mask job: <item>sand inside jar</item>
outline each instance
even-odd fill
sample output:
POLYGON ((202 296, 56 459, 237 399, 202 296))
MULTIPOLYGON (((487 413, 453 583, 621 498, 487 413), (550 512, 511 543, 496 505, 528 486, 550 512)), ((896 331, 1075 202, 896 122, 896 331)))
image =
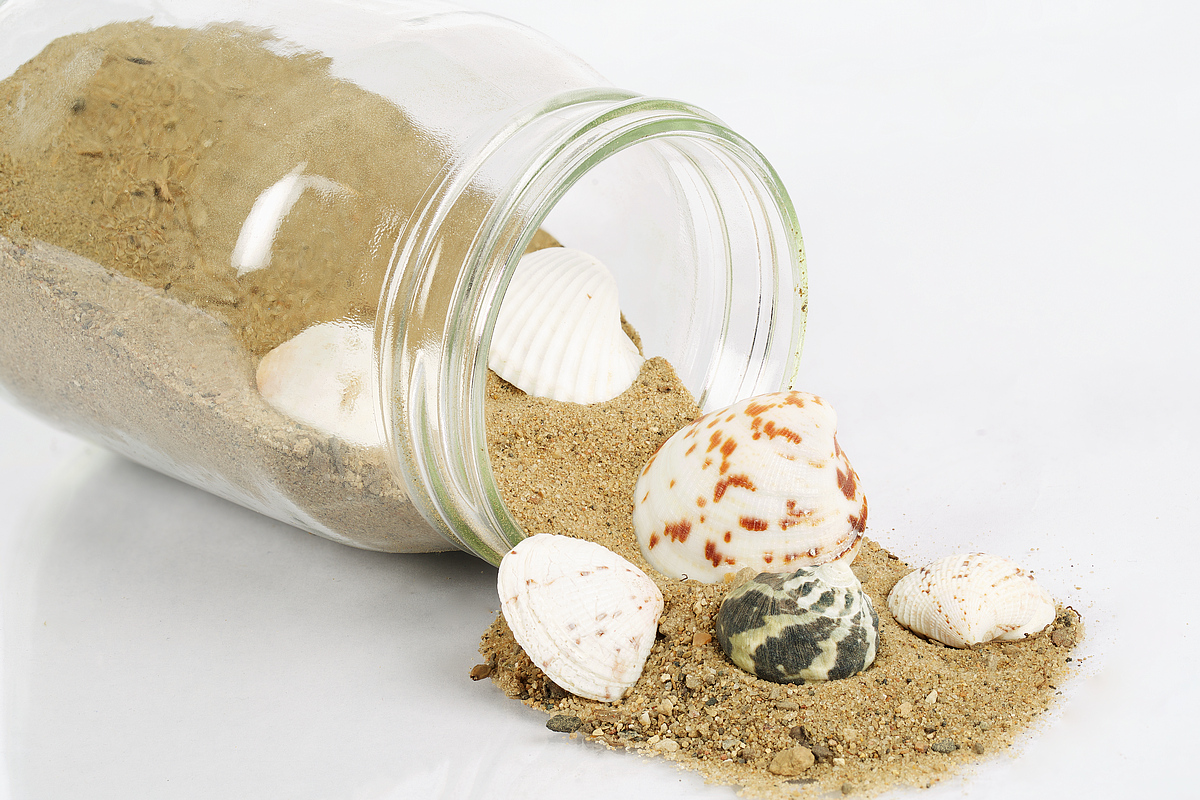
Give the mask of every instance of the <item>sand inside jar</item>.
MULTIPOLYGON (((331 75, 327 58, 281 46, 262 31, 220 25, 194 30, 121 22, 55 40, 0 83, 0 352, 0 383, 14 399, 71 431, 175 477, 314 533, 367 549, 414 553, 453 549, 415 510, 381 447, 360 447, 276 411, 258 394, 254 371, 261 355, 315 323, 345 319, 372 323, 396 233, 444 164, 445 156, 392 101, 331 75), (299 166, 348 191, 330 194, 306 189, 278 227, 268 265, 240 276, 231 261, 240 229, 259 195, 299 166)), ((451 259, 472 237, 448 235, 442 252, 451 259)), ((539 231, 530 247, 554 244, 539 231)))

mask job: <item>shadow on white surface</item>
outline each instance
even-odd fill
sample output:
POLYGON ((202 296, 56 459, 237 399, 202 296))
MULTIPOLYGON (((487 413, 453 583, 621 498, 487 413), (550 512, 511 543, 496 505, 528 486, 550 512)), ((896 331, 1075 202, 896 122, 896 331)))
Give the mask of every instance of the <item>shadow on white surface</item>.
POLYGON ((729 788, 705 787, 697 777, 628 755, 607 752, 545 730, 543 716, 503 697, 490 683, 469 681, 480 635, 497 609, 494 568, 465 554, 395 555, 359 551, 310 536, 101 451, 90 451, 68 466, 38 505, 19 542, 10 543, 5 585, 5 739, 14 800, 73 798, 431 798, 591 796, 660 786, 659 796, 733 796, 729 788))

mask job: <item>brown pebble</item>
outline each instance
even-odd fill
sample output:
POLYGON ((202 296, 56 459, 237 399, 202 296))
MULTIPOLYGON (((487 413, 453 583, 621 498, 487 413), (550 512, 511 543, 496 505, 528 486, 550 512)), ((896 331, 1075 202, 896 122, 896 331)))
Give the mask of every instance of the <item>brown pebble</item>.
POLYGON ((563 733, 574 733, 584 726, 584 722, 580 717, 572 715, 564 715, 560 714, 552 717, 546 722, 546 727, 552 731, 563 733))
POLYGON ((813 744, 808 747, 812 752, 818 761, 830 761, 833 757, 833 751, 827 746, 819 744, 813 744))
POLYGON ((722 577, 728 587, 730 592, 756 577, 758 573, 753 569, 749 567, 745 567, 734 573, 727 573, 722 577))
POLYGON ((852 783, 846 782, 841 785, 840 790, 843 795, 849 795, 854 791, 855 787, 852 783))
POLYGON ((793 776, 801 774, 815 763, 815 758, 812 752, 807 748, 800 745, 777 753, 768 767, 770 773, 783 776, 793 776))
POLYGON ((981 755, 985 753, 986 748, 982 742, 975 742, 972 747, 973 751, 977 754, 981 755))
POLYGON ((493 668, 490 663, 483 663, 475 666, 471 669, 469 674, 471 679, 475 681, 484 679, 490 676, 493 668))
POLYGON ((692 645, 695 647, 701 647, 711 643, 713 636, 706 631, 701 630, 696 632, 693 636, 692 641, 692 645))
POLYGON ((1075 643, 1075 635, 1073 630, 1069 628, 1058 628, 1051 635, 1051 640, 1054 645, 1060 647, 1072 647, 1075 643))

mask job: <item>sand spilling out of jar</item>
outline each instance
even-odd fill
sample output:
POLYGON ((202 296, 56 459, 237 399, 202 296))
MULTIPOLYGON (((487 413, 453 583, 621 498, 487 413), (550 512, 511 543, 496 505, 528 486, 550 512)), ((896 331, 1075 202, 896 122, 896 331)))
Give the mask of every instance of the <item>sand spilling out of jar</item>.
MULTIPOLYGON (((253 486, 261 482, 246 463, 264 464, 283 496, 259 497, 262 508, 290 504, 293 523, 366 548, 413 551, 446 549, 446 543, 421 522, 377 448, 357 446, 287 417, 263 401, 254 382, 257 359, 311 325, 342 318, 372 320, 388 253, 367 248, 378 225, 368 208, 412 208, 433 176, 419 171, 439 162, 391 103, 330 77, 322 58, 274 53, 250 32, 229 28, 188 31, 121 23, 57 41, 0 85, 0 107, 44 109, 21 117, 45 124, 0 125, 0 352, 11 388, 65 426, 129 452, 131 438, 154 444, 142 460, 172 459, 173 473, 211 489, 207 476, 220 471, 253 486), (258 184, 266 186, 301 166, 355 192, 296 206, 287 224, 327 227, 327 235, 290 242, 282 230, 270 262, 240 275, 229 261, 258 184), (286 147, 258 138, 280 128, 296 132, 286 147), (374 158, 389 149, 404 157, 374 158)), ((920 638, 900 628, 887 612, 886 593, 909 568, 869 539, 852 565, 880 616, 880 646, 874 665, 850 679, 799 685, 770 683, 743 672, 726 659, 713 637, 713 619, 728 585, 666 579, 644 563, 631 528, 632 493, 640 468, 671 434, 700 415, 693 399, 664 360, 650 358, 631 387, 613 400, 586 406, 530 397, 493 374, 485 391, 489 454, 505 502, 527 533, 553 533, 592 539, 631 560, 654 578, 667 601, 650 659, 630 695, 612 704, 568 696, 531 664, 499 617, 480 643, 485 663, 471 672, 556 719, 555 725, 607 744, 659 755, 756 796, 781 797, 818 790, 873 791, 898 782, 926 786, 1008 746, 1052 701, 1082 629, 1076 614, 1064 608, 1049 629, 1025 641, 956 650, 920 638), (817 759, 805 769, 780 764, 779 755, 801 744, 817 759)))
POLYGON ((701 414, 693 399, 663 359, 650 359, 629 391, 607 403, 583 406, 530 397, 493 375, 488 386, 489 453, 505 501, 527 533, 564 534, 594 540, 625 557, 655 579, 666 600, 658 637, 641 677, 626 698, 610 704, 565 694, 525 655, 500 615, 480 643, 484 661, 474 675, 486 674, 509 695, 548 713, 554 725, 604 744, 668 758, 717 782, 741 785, 748 796, 783 797, 832 789, 868 793, 899 783, 925 787, 1010 747, 1050 705, 1069 669, 1072 648, 1083 632, 1076 612, 1063 608, 1049 628, 1028 640, 956 649, 923 639, 901 628, 888 612, 886 598, 892 586, 912 569, 868 538, 852 566, 880 617, 879 649, 873 666, 849 679, 801 684, 780 684, 756 678, 730 663, 714 637, 714 617, 729 586, 668 579, 643 560, 632 529, 633 489, 642 467, 672 433, 701 414), (800 744, 817 756, 815 765, 792 773, 776 758, 800 744))

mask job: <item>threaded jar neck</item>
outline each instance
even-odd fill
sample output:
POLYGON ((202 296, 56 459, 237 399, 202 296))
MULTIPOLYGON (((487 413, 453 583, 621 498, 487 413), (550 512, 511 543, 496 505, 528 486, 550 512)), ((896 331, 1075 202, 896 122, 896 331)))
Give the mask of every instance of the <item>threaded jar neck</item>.
POLYGON ((777 175, 757 150, 706 112, 685 104, 601 88, 561 93, 475 135, 445 167, 400 232, 385 282, 376 327, 387 444, 394 469, 425 518, 459 547, 494 563, 524 535, 501 500, 488 459, 484 410, 488 349, 501 298, 522 253, 540 225, 569 245, 595 254, 615 273, 626 317, 641 333, 647 356, 665 356, 706 411, 745 397, 789 386, 797 369, 807 305, 804 254, 793 207, 777 175))

